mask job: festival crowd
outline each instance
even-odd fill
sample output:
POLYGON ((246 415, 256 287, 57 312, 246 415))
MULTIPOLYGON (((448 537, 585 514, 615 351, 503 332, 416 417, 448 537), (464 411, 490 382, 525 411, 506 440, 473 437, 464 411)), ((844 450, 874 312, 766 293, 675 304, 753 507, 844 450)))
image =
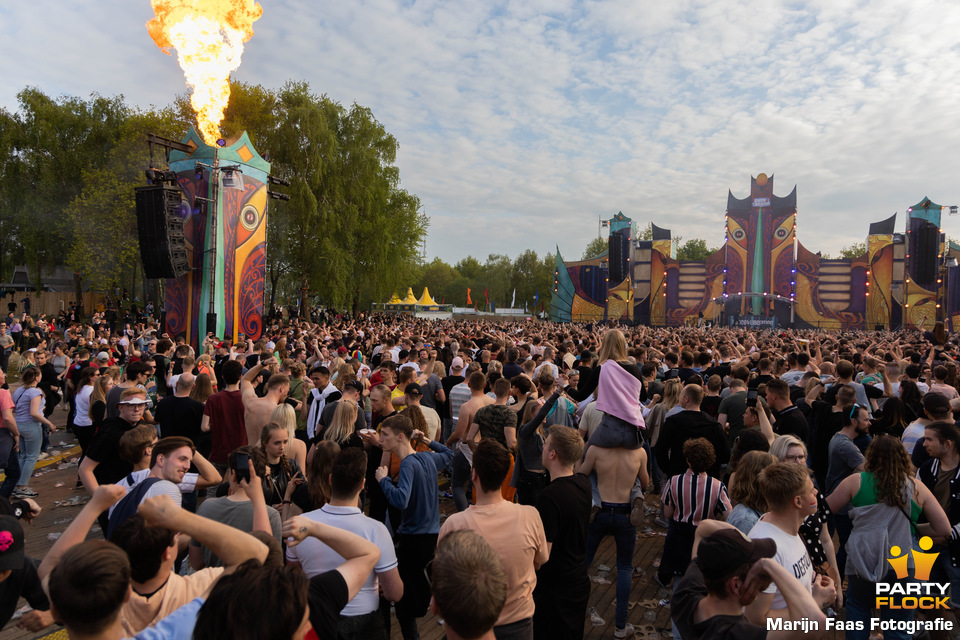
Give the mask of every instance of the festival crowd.
POLYGON ((614 638, 634 637, 629 598, 635 579, 654 581, 668 594, 674 638, 783 638, 844 633, 848 639, 908 638, 920 631, 936 639, 954 636, 960 591, 960 459, 958 343, 939 323, 929 332, 843 332, 555 324, 530 320, 498 323, 422 320, 404 315, 324 315, 319 322, 277 318, 258 339, 229 342, 208 333, 198 350, 147 320, 95 314, 91 322, 8 317, 0 326, 0 467, 0 624, 9 622, 22 595, 33 609, 17 622, 32 631, 60 623, 72 638, 291 638, 386 639, 394 623, 405 640, 417 640, 427 611, 442 619, 446 638, 582 639, 588 624, 589 572, 607 535, 615 546, 614 638), (45 503, 30 481, 49 441, 56 411, 67 412, 67 426, 83 449, 75 489, 90 499, 41 560, 24 556, 24 537, 45 503), (914 593, 921 567, 931 567, 930 582, 952 586, 935 610, 876 606, 878 593, 914 593), (638 526, 652 514, 665 539, 658 562, 635 565, 638 526), (5 377, 15 351, 20 382, 7 388, 5 377))

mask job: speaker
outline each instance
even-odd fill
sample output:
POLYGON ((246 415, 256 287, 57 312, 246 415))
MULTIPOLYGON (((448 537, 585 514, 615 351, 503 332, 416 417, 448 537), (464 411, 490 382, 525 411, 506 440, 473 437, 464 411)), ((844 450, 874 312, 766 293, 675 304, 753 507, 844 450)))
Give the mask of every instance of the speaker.
POLYGON ((915 278, 919 284, 927 284, 935 282, 937 274, 937 262, 939 230, 936 225, 924 220, 920 225, 916 250, 916 263, 915 278))
POLYGON ((135 189, 135 197, 139 242, 145 277, 150 278, 179 278, 190 271, 190 267, 183 229, 185 213, 189 214, 189 207, 184 204, 182 191, 177 187, 166 185, 154 185, 135 189))
POLYGON ((620 234, 615 233, 610 235, 608 243, 609 275, 610 286, 617 286, 624 278, 625 264, 623 247, 624 239, 620 234))

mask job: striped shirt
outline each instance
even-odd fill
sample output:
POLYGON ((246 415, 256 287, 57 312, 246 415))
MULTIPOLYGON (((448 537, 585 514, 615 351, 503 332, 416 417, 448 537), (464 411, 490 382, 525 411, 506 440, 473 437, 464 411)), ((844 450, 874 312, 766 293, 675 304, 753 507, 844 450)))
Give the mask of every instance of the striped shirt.
POLYGON ((661 499, 663 506, 674 506, 673 520, 686 523, 697 527, 702 520, 715 518, 732 508, 724 483, 704 472, 696 475, 688 468, 685 473, 671 477, 662 492, 661 499))
POLYGON ((451 389, 449 397, 450 411, 454 426, 456 426, 461 408, 464 403, 471 399, 472 393, 468 385, 464 381, 451 389))

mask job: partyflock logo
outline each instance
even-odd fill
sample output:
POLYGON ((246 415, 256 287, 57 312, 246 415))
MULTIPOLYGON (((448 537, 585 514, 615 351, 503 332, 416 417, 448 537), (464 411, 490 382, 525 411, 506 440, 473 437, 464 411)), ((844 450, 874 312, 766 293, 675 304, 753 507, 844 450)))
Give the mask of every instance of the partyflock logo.
POLYGON ((898 545, 890 548, 891 557, 886 560, 895 572, 897 582, 877 582, 875 608, 882 608, 907 610, 920 609, 926 610, 939 609, 950 609, 949 600, 949 583, 929 582, 931 572, 939 553, 925 553, 933 547, 932 538, 925 536, 919 540, 920 551, 912 550, 905 554, 898 545), (914 569, 914 581, 904 582, 909 576, 909 559, 912 554, 914 569))

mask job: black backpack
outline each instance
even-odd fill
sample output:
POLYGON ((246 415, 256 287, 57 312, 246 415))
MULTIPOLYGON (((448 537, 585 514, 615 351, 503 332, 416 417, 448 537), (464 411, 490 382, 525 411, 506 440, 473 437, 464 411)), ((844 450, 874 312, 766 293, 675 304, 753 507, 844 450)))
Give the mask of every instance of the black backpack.
MULTIPOLYGON (((128 490, 127 494, 117 504, 113 512, 109 518, 106 538, 109 540, 115 530, 119 526, 129 518, 137 513, 139 505, 144 498, 148 490, 156 483, 163 479, 155 477, 148 477, 128 490)), ((132 484, 132 475, 127 475, 127 481, 132 484)))

